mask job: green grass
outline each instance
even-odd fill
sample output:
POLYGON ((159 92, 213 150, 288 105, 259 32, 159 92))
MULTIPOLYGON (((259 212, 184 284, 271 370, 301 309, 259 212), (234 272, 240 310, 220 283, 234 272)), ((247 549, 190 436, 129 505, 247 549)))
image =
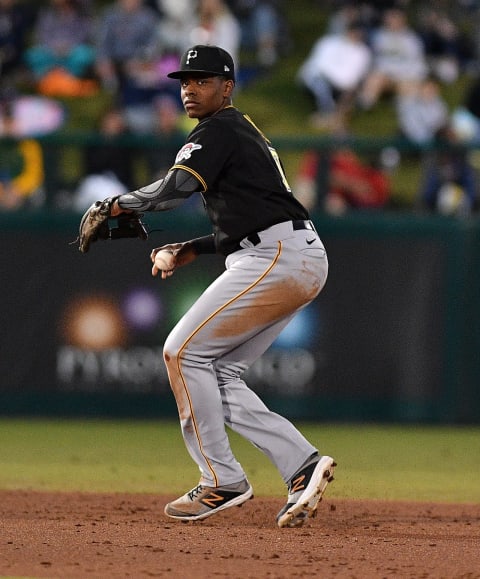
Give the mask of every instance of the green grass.
MULTIPOLYGON (((2 419, 0 423, 0 489, 73 490, 107 492, 128 492, 181 493, 198 481, 198 470, 185 451, 178 424, 173 421, 78 421, 2 419)), ((480 502, 480 428, 471 428, 362 425, 324 425, 300 424, 299 428, 323 453, 333 455, 338 462, 335 484, 329 490, 329 497, 340 498, 437 501, 456 502, 480 502)), ((258 496, 281 496, 286 489, 277 472, 266 457, 243 439, 231 433, 232 447, 245 469, 258 496)))

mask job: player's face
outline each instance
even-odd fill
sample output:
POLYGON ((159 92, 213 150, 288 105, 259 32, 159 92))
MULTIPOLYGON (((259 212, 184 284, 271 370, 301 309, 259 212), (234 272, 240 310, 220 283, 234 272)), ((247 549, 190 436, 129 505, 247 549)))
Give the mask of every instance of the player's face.
POLYGON ((181 88, 181 97, 187 115, 191 118, 203 119, 212 115, 223 108, 230 103, 230 99, 234 82, 219 76, 196 76, 185 76, 180 80, 181 88))

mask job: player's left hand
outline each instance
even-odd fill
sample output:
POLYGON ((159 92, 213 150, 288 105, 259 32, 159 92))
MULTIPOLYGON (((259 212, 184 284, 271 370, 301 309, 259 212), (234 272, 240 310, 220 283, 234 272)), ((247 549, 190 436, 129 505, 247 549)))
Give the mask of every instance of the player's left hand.
POLYGON ((148 238, 148 233, 141 219, 141 215, 135 213, 130 211, 124 211, 118 206, 117 197, 106 198, 102 201, 97 201, 90 206, 83 216, 80 223, 78 240, 79 244, 79 250, 84 253, 88 252, 91 244, 99 239, 113 239, 139 237, 144 240, 148 238), (112 227, 108 220, 116 217, 115 221, 116 227, 112 227))

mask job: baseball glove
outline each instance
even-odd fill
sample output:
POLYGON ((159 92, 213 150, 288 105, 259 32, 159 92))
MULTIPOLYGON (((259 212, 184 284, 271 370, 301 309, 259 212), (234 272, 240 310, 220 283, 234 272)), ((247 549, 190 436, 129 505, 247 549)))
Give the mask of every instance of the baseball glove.
POLYGON ((110 217, 111 209, 116 197, 111 197, 101 201, 97 201, 89 207, 83 216, 80 223, 78 240, 79 244, 79 250, 83 253, 88 253, 91 244, 99 239, 105 240, 110 239, 129 238, 138 237, 145 240, 149 235, 141 219, 142 215, 135 213, 123 213, 115 218, 110 217), (117 227, 112 227, 110 220, 114 220, 117 227))

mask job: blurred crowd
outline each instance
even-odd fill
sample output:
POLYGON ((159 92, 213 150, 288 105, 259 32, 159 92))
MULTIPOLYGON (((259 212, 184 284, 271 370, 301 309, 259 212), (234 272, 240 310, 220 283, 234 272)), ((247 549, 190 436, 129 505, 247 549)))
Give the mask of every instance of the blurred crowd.
POLYGON ((180 138, 186 133, 178 91, 178 83, 167 78, 166 73, 176 67, 183 51, 193 44, 217 44, 229 51, 236 62, 239 87, 247 86, 255 77, 269 71, 286 50, 288 34, 280 0, 108 0, 104 2, 89 0, 46 0, 42 2, 23 0, 0 0, 0 134, 2 151, 0 165, 0 208, 4 210, 45 203, 45 192, 58 178, 46 178, 42 168, 51 169, 53 156, 58 164, 58 150, 53 153, 34 139, 59 130, 69 117, 65 99, 100 97, 107 103, 98 118, 90 119, 99 136, 95 143, 83 148, 83 177, 73 190, 58 196, 56 203, 80 210, 101 193, 115 194, 135 186, 136 150, 122 144, 120 139, 134 135, 153 134, 161 138, 165 146, 144 149, 142 157, 145 163, 142 176, 147 181, 160 177, 172 163, 180 138), (13 152, 9 136, 16 142, 13 152), (240 63, 240 51, 247 57, 240 63))
MULTIPOLYGON (((181 109, 177 82, 169 80, 165 73, 176 67, 183 50, 196 43, 220 45, 231 53, 237 66, 238 90, 249 90, 256 79, 280 68, 282 61, 296 51, 285 9, 285 0, 46 0, 0 0, 0 171, 0 211, 42 205, 51 189, 52 152, 40 145, 37 138, 60 130, 69 118, 65 99, 101 97, 106 105, 91 122, 99 137, 82 148, 82 178, 54 201, 60 206, 82 211, 102 191, 106 195, 117 194, 138 186, 138 147, 124 145, 129 137, 153 135, 162 146, 146 147, 142 154, 141 178, 148 182, 162 176, 171 164, 179 144, 189 128, 181 109)), ((299 166, 294 190, 308 207, 338 214, 352 208, 374 209, 388 206, 391 200, 391 174, 405 153, 391 147, 374 156, 364 156, 346 146, 355 117, 367 117, 387 100, 393 106, 397 137, 416 147, 422 173, 415 205, 422 209, 466 216, 478 210, 476 153, 470 145, 480 139, 480 0, 439 0, 434 3, 414 0, 326 1, 312 0, 312 9, 322 13, 324 24, 306 54, 298 54, 300 65, 290 81, 308 97, 308 130, 332 136, 339 145, 329 152, 307 151, 299 166), (466 76, 469 84, 458 105, 451 111, 443 92, 466 76)))
POLYGON ((310 127, 338 138, 339 148, 322 155, 311 150, 306 153, 301 165, 296 185, 305 203, 319 206, 332 214, 341 214, 351 208, 371 209, 388 206, 391 200, 391 174, 402 158, 401 148, 388 147, 377 155, 361 156, 341 144, 351 133, 352 118, 361 114, 368 119, 368 113, 387 100, 393 111, 395 129, 392 135, 407 149, 410 157, 415 150, 422 170, 413 205, 419 209, 450 215, 466 216, 479 210, 478 157, 472 145, 480 138, 480 79, 480 34, 478 24, 480 5, 476 0, 459 0, 426 2, 388 1, 334 2, 325 29, 316 40, 300 66, 296 78, 297 84, 308 96, 312 105, 310 127), (446 90, 466 76, 469 86, 452 111, 443 95, 446 90))

